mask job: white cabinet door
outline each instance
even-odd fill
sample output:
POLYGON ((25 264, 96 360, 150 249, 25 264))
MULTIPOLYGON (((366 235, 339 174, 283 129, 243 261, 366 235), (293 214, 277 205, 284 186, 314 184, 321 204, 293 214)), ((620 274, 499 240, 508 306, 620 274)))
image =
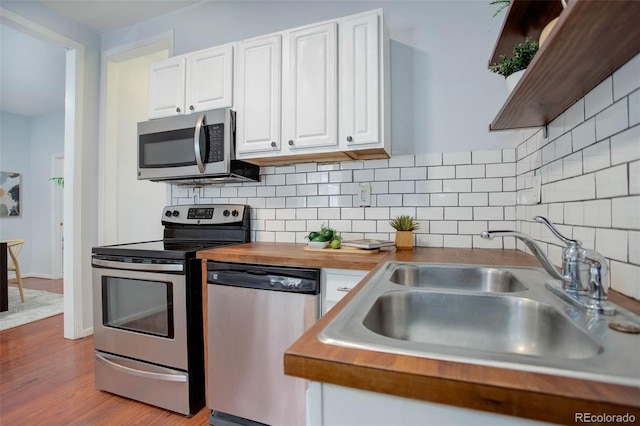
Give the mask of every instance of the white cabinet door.
POLYGON ((231 107, 233 103, 232 93, 233 73, 233 46, 225 45, 195 52, 187 56, 186 93, 186 105, 188 109, 185 113, 195 112, 219 108, 231 107))
POLYGON ((185 78, 186 60, 184 56, 178 56, 151 64, 149 68, 149 103, 148 114, 150 119, 182 114, 185 108, 185 78))
POLYGON ((237 152, 241 154, 252 153, 261 153, 280 150, 281 134, 282 36, 280 34, 242 42, 238 46, 238 60, 236 106, 237 110, 237 152))
POLYGON ((337 22, 333 22, 289 32, 289 46, 286 58, 286 77, 288 93, 285 99, 286 105, 285 112, 285 138, 290 152, 295 153, 299 149, 337 145, 337 22))
POLYGON ((352 17, 340 21, 340 143, 348 149, 356 145, 376 143, 380 141, 380 79, 379 75, 380 59, 379 32, 379 14, 352 17))
POLYGON ((322 315, 326 314, 331 308, 345 296, 367 275, 369 271, 359 270, 323 268, 321 271, 322 315))

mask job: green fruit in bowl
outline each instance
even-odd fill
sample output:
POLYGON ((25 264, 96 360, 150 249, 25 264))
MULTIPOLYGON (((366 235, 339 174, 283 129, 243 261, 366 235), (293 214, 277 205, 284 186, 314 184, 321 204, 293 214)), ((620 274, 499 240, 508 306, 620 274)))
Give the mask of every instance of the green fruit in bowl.
POLYGON ((330 245, 332 249, 338 249, 341 247, 341 243, 340 239, 335 239, 331 241, 330 245))
POLYGON ((311 239, 312 242, 327 242, 327 240, 324 236, 320 235, 318 235, 311 239))
POLYGON ((314 238, 320 235, 320 233, 313 231, 312 233, 311 231, 307 237, 309 241, 313 241, 314 238))

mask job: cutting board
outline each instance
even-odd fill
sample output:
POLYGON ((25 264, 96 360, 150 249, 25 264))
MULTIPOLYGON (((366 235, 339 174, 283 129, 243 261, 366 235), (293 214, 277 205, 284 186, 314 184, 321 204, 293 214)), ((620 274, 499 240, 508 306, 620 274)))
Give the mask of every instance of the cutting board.
POLYGON ((342 254, 371 254, 378 253, 381 249, 364 249, 353 247, 343 246, 338 249, 333 249, 329 246, 321 249, 317 248, 312 248, 306 245, 303 250, 307 251, 342 254))

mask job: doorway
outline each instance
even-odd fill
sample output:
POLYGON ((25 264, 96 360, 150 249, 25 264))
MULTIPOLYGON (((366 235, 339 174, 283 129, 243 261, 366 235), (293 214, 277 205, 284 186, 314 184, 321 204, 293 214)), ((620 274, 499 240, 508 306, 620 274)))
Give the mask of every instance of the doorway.
POLYGON ((77 42, 12 12, 0 7, 0 22, 54 46, 63 47, 66 53, 64 132, 64 169, 65 187, 63 199, 63 223, 70 224, 62 230, 66 247, 63 253, 64 293, 64 337, 71 339, 81 338, 91 333, 90 323, 83 314, 83 298, 86 298, 82 282, 83 272, 87 275, 82 248, 81 230, 82 226, 82 204, 75 201, 80 199, 81 186, 74 183, 82 181, 83 168, 81 160, 76 161, 76 153, 81 153, 83 141, 81 135, 83 116, 82 104, 84 85, 84 46, 77 42))
POLYGON ((104 121, 101 144, 101 177, 102 195, 100 211, 102 215, 101 221, 100 245, 155 240, 161 239, 163 230, 159 217, 168 197, 168 184, 137 180, 137 122, 148 120, 148 74, 149 64, 168 57, 172 50, 173 33, 169 32, 156 37, 141 41, 135 45, 125 46, 106 51, 103 55, 103 84, 104 90, 102 97, 105 101, 104 121))

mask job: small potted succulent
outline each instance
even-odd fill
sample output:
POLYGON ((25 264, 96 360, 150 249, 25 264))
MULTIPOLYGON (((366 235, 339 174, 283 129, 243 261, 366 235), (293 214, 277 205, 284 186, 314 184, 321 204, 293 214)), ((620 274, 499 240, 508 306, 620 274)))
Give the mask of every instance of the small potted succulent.
POLYGON ((389 223, 396 231, 395 240, 395 245, 398 250, 411 250, 413 247, 413 231, 419 229, 420 225, 412 216, 406 215, 395 216, 389 223))
POLYGON ((528 66, 530 64, 538 50, 539 46, 537 42, 533 41, 527 36, 524 43, 519 43, 515 45, 513 52, 513 57, 509 58, 504 55, 500 55, 498 62, 490 65, 489 70, 505 77, 509 93, 511 92, 528 66))

